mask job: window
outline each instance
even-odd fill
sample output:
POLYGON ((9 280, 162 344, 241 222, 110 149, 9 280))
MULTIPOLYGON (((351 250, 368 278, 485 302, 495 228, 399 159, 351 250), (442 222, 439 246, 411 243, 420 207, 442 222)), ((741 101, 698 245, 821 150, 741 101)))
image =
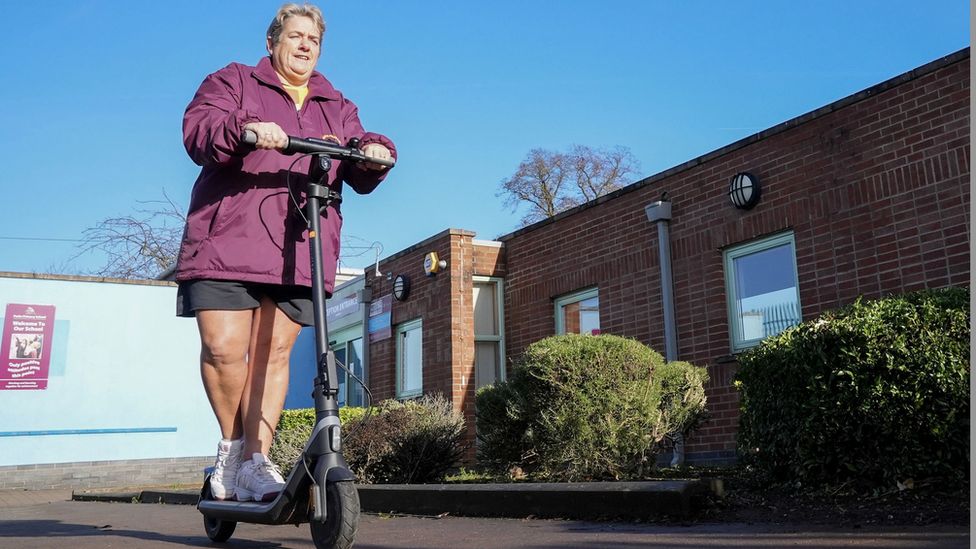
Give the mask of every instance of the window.
POLYGON ((756 345, 764 338, 777 334, 789 327, 798 324, 801 319, 796 267, 794 236, 791 232, 727 249, 724 254, 725 271, 731 334, 732 351, 737 352, 756 345))
POLYGON ((598 288, 593 288, 578 292, 556 299, 555 304, 556 334, 574 333, 598 335, 600 331, 598 288))
POLYGON ((396 359, 396 366, 397 382, 396 390, 397 398, 409 398, 422 395, 422 372, 423 356, 422 333, 422 319, 418 319, 397 326, 396 359))
MULTIPOLYGON (((353 374, 365 381, 362 359, 363 349, 363 341, 361 337, 347 341, 333 342, 332 347, 337 361, 342 363, 353 374)), ((337 366, 337 373, 339 380, 338 406, 364 406, 363 388, 357 381, 349 379, 348 373, 337 366)))
POLYGON ((475 377, 476 389, 505 379, 503 320, 504 322, 502 279, 475 276, 473 288, 475 356, 475 377))

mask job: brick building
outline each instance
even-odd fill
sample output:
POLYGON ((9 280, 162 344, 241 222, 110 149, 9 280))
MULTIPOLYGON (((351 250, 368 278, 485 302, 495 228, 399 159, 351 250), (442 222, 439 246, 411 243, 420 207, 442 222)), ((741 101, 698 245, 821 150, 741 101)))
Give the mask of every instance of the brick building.
POLYGON ((671 214, 668 226, 673 304, 674 357, 709 369, 707 393, 711 420, 687 439, 687 458, 694 464, 734 460, 739 401, 731 385, 737 353, 792 324, 854 301, 858 296, 877 297, 924 288, 969 285, 970 69, 968 48, 643 180, 620 190, 490 242, 477 240, 470 231, 450 229, 379 262, 380 276, 368 271, 365 282, 374 301, 393 292, 393 277, 403 273, 412 283, 405 301, 390 300, 389 335, 369 344, 367 376, 375 398, 408 398, 424 392, 448 394, 473 425, 475 387, 504 378, 504 366, 535 341, 562 331, 609 333, 635 338, 664 353, 667 346, 659 226, 649 221, 648 212, 667 193, 671 214), (729 201, 730 180, 745 172, 761 185, 760 202, 750 209, 738 209, 729 201), (441 273, 425 276, 425 259, 431 251, 447 264, 441 273))

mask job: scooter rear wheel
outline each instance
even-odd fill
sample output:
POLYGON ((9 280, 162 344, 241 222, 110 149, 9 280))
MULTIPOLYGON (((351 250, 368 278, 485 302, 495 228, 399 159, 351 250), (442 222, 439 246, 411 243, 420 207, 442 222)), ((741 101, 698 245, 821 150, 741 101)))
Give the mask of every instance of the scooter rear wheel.
MULTIPOLYGON (((225 542, 231 537, 236 528, 237 522, 217 519, 204 515, 203 517, 204 527, 209 539, 215 542, 225 542)), ((209 500, 213 498, 209 483, 210 479, 209 474, 205 481, 205 485, 202 497, 209 500)))
POLYGON ((352 481, 341 481, 326 484, 327 515, 325 522, 310 521, 311 536, 316 549, 349 549, 353 545, 358 528, 360 509, 360 503, 357 489, 352 481))
POLYGON ((204 526, 209 539, 215 542, 225 542, 231 537, 235 530, 237 522, 232 521, 228 521, 212 518, 204 515, 204 526))

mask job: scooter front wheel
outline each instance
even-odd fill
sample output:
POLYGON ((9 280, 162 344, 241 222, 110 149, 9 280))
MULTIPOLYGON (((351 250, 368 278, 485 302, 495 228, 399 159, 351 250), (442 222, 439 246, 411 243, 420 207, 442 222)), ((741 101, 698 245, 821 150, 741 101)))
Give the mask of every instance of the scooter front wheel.
POLYGON ((360 504, 358 492, 352 481, 340 481, 326 484, 326 497, 327 505, 325 522, 310 521, 311 536, 316 549, 348 549, 352 547, 357 532, 360 512, 360 504))

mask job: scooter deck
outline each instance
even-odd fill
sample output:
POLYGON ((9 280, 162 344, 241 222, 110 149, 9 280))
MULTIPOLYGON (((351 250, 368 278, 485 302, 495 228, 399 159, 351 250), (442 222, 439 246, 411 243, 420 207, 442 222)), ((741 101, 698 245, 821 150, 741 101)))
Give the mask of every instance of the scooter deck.
POLYGON ((201 499, 197 506, 201 513, 211 518, 239 522, 249 522, 257 524, 299 524, 308 521, 308 497, 300 498, 293 496, 285 498, 285 490, 272 501, 267 502, 249 501, 220 501, 209 499, 201 499))
MULTIPOLYGON (((286 506, 279 496, 276 500, 269 502, 249 502, 202 500, 198 503, 198 509, 207 516, 215 519, 262 524, 282 524, 296 521, 292 517, 295 505, 286 506)), ((297 513, 297 522, 307 522, 307 513, 297 513)))

